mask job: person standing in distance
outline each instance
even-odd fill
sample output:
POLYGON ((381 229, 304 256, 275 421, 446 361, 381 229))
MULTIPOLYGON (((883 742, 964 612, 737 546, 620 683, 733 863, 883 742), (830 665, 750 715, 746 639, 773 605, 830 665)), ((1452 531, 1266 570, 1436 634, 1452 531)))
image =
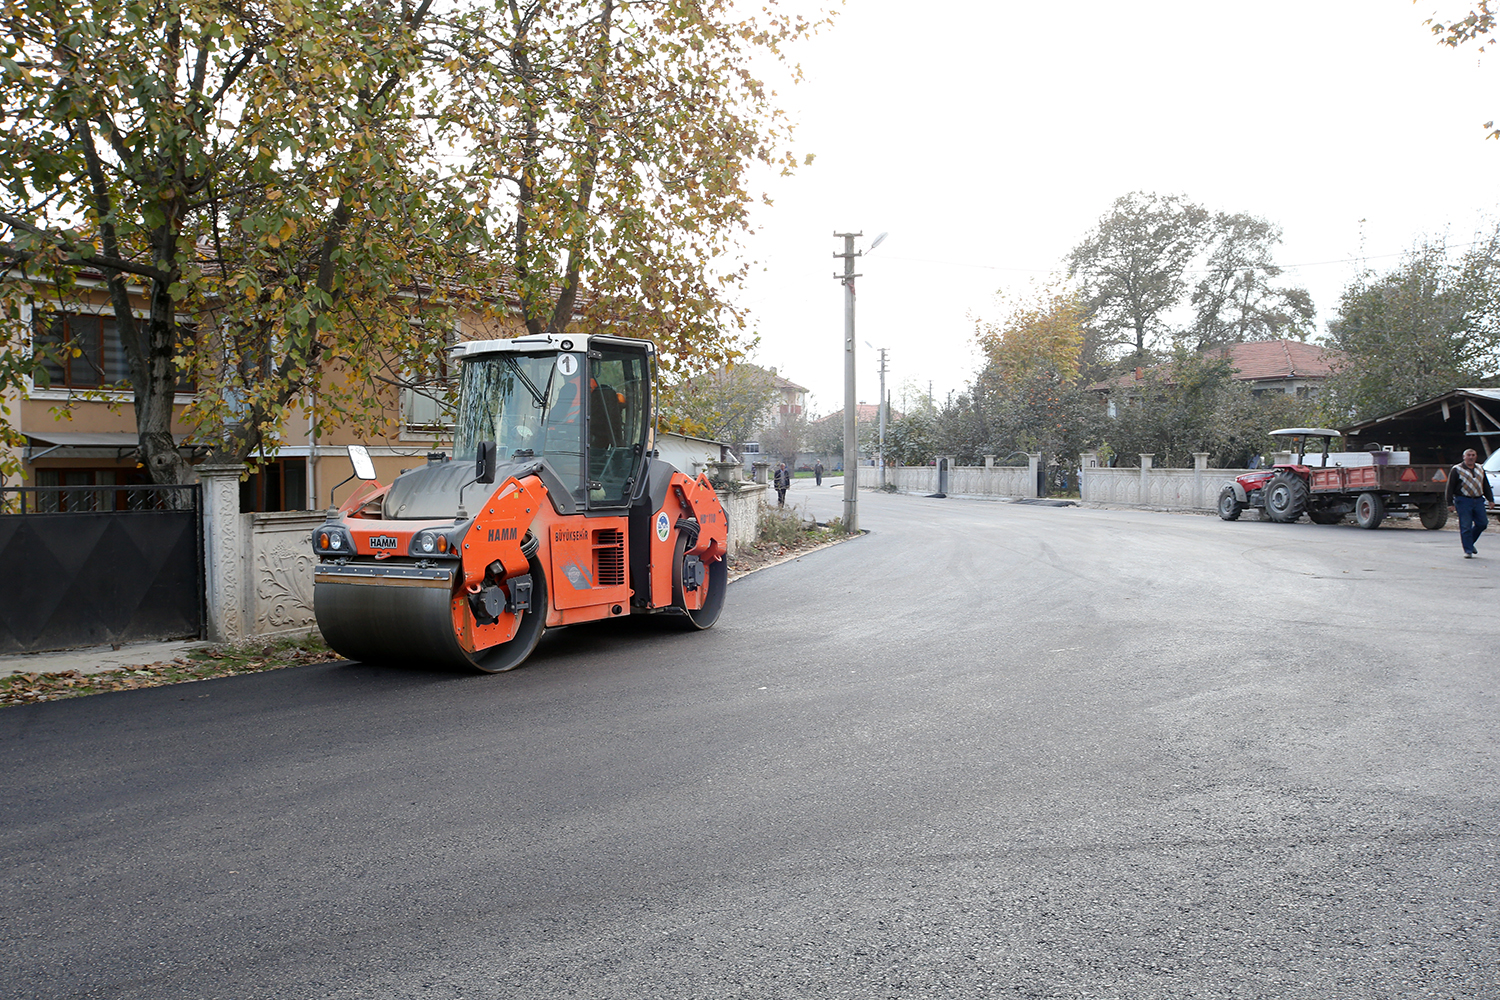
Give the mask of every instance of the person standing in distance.
POLYGON ((1455 510, 1459 518, 1460 538, 1465 558, 1472 558, 1477 555, 1476 540, 1487 528, 1486 502, 1493 503, 1494 499, 1486 471, 1477 464, 1477 451, 1471 448, 1464 452, 1462 462, 1451 468, 1446 489, 1447 504, 1455 510))
POLYGON ((815 484, 817 486, 821 486, 822 477, 825 470, 821 460, 815 462, 814 470, 815 484))
POLYGON ((783 461, 777 467, 774 478, 774 485, 778 498, 778 506, 784 506, 786 492, 789 487, 791 475, 783 461))

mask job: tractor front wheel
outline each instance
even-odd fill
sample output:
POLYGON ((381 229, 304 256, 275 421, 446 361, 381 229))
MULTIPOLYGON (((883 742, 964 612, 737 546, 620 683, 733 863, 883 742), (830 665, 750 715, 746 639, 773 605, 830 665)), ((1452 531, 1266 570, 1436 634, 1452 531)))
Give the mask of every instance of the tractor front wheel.
POLYGON ((1222 520, 1231 521, 1237 520, 1246 508, 1246 504, 1238 500, 1233 486, 1226 485, 1222 489, 1218 499, 1217 511, 1222 520))
POLYGON ((1298 520, 1307 508, 1308 494, 1307 484, 1299 477, 1293 473, 1283 471, 1276 474, 1269 480, 1264 489, 1264 508, 1268 517, 1273 521, 1279 523, 1292 523, 1298 520))

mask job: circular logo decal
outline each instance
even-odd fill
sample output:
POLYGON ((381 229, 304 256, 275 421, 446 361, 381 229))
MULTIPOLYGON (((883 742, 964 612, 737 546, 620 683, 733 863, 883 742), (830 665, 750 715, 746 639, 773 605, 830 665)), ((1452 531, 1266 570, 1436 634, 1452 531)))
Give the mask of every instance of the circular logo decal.
POLYGON ((556 364, 557 370, 564 376, 572 376, 578 369, 578 360, 576 355, 570 354, 559 354, 556 364))
POLYGON ((659 540, 666 541, 670 532, 670 521, 666 512, 664 511, 658 514, 656 520, 656 533, 659 540))

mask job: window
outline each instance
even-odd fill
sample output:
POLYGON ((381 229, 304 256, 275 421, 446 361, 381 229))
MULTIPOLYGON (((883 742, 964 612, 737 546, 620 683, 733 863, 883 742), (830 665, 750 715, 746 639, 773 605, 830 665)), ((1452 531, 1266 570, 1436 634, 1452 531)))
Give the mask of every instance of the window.
MULTIPOLYGON (((34 343, 52 349, 49 355, 42 356, 42 366, 53 388, 108 388, 129 389, 129 365, 113 313, 89 313, 46 311, 38 314, 35 321, 34 343)), ((195 392, 195 384, 189 375, 180 372, 174 391, 181 393, 195 392)), ((192 324, 178 323, 179 334, 185 342, 196 341, 197 330, 192 324)))
POLYGON ((451 430, 455 423, 456 399, 455 387, 450 381, 443 379, 434 379, 408 386, 402 390, 402 413, 405 426, 412 430, 451 430))
POLYGON ((130 510, 130 494, 123 490, 87 488, 150 484, 142 470, 131 468, 88 468, 78 469, 40 468, 35 470, 35 486, 47 488, 36 497, 36 510, 40 512, 60 512, 130 510), (68 487, 64 491, 53 488, 68 487))
POLYGON ((56 356, 43 356, 42 365, 54 387, 83 388, 110 387, 129 381, 128 366, 114 317, 110 315, 63 312, 46 312, 38 316, 35 325, 35 341, 38 346, 50 347, 56 356))
MULTIPOLYGON (((451 432, 455 426, 458 389, 458 381, 450 367, 450 361, 446 348, 436 356, 436 371, 432 374, 405 372, 406 386, 401 393, 401 406, 403 425, 408 431, 427 432, 451 432)), ((457 330, 431 329, 419 319, 412 322, 414 336, 429 341, 440 338, 445 347, 450 346, 457 341, 457 330)))
POLYGON ((589 498, 591 506, 617 506, 629 503, 650 420, 648 405, 651 397, 650 373, 646 354, 641 350, 604 346, 589 360, 589 498))
POLYGON ((267 462, 240 484, 240 512, 268 512, 302 510, 307 509, 307 459, 298 457, 267 462))

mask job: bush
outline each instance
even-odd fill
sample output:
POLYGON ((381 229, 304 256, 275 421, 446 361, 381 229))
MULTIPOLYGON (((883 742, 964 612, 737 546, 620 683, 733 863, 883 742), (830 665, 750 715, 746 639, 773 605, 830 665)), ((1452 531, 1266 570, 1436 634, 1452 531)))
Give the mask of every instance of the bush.
POLYGON ((760 528, 756 541, 785 545, 795 544, 805 533, 808 527, 802 517, 793 507, 772 506, 763 504, 760 513, 760 528))

